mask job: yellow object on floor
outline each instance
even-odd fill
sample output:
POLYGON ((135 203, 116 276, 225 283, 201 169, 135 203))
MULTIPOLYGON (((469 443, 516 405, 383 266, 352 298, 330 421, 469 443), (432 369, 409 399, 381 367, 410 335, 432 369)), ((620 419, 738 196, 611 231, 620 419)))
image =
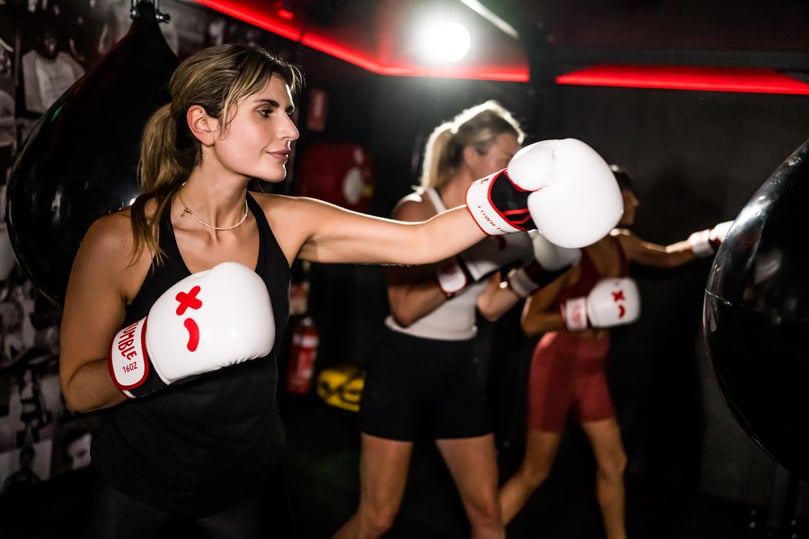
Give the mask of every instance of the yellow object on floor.
POLYGON ((316 386, 318 395, 329 405, 354 412, 358 412, 364 385, 364 371, 356 365, 344 364, 325 369, 319 373, 316 386))

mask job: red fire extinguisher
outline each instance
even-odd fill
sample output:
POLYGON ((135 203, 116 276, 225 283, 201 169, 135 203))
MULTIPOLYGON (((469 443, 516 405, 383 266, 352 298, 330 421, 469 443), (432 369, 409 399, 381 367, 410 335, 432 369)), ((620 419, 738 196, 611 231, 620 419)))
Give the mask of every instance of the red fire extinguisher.
POLYGON ((287 389, 288 393, 306 394, 310 392, 319 341, 319 335, 312 318, 307 315, 302 318, 295 327, 292 334, 292 341, 287 380, 287 389))

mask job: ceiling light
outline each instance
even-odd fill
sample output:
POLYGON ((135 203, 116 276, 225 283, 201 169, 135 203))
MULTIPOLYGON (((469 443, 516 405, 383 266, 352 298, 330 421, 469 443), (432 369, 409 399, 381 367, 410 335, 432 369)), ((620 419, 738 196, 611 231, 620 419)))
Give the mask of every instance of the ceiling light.
POLYGON ((468 30, 461 24, 454 22, 438 23, 426 25, 419 34, 420 49, 427 60, 440 60, 454 62, 464 58, 471 46, 471 39, 468 30))

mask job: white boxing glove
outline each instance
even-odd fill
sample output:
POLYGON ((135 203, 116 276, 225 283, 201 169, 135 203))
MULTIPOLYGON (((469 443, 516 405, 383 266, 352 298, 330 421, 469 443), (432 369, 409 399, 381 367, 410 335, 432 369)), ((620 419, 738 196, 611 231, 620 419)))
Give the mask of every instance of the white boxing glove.
POLYGON ((713 256, 727 235, 728 232, 734 221, 725 221, 716 225, 712 228, 692 233, 687 240, 695 256, 702 258, 713 256))
POLYGON ((157 299, 146 317, 120 330, 112 340, 109 357, 109 369, 116 386, 130 398, 141 397, 183 379, 267 355, 273 348, 275 337, 273 309, 265 283, 257 273, 236 262, 224 262, 208 270, 193 274, 176 283, 157 299))
POLYGON ((607 235, 618 222, 623 212, 623 203, 619 187, 609 166, 598 153, 582 141, 575 139, 556 139, 542 141, 523 147, 511 160, 507 168, 472 183, 466 193, 467 208, 483 231, 490 235, 504 234, 536 228, 552 243, 567 248, 584 247, 607 235))
POLYGON ((605 278, 600 280, 586 297, 574 298, 567 301, 562 305, 562 313, 567 329, 571 331, 579 331, 591 328, 604 328, 627 324, 636 321, 640 314, 640 299, 638 287, 633 279, 626 277, 624 278, 605 278))
POLYGON ((541 287, 555 279, 579 261, 581 257, 581 250, 576 248, 565 248, 553 244, 537 231, 528 231, 528 236, 532 239, 533 255, 533 260, 526 266, 512 269, 508 274, 507 280, 510 289, 516 293, 520 298, 524 298, 531 294, 541 287))
POLYGON ((529 236, 523 233, 500 236, 489 236, 454 257, 447 260, 437 266, 436 271, 436 278, 441 289, 447 297, 451 297, 464 289, 468 286, 485 278, 498 271, 527 263, 533 256, 532 242, 529 236))

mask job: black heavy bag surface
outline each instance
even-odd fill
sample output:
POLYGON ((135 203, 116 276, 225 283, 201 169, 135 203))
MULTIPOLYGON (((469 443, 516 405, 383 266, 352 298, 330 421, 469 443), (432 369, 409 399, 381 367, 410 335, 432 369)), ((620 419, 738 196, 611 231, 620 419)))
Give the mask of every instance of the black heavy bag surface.
POLYGON ((736 418, 745 431, 779 463, 804 479, 809 479, 809 251, 805 224, 809 201, 809 140, 791 154, 761 186, 741 211, 715 256, 704 296, 703 323, 707 349, 721 390, 736 418))
POLYGON ((96 66, 56 100, 40 119, 21 149, 9 179, 7 199, 7 216, 11 241, 20 266, 38 289, 57 303, 62 303, 71 266, 80 242, 92 222, 100 216, 129 206, 138 192, 137 173, 138 151, 143 127, 151 113, 169 100, 167 82, 179 62, 161 34, 154 6, 148 2, 140 2, 130 30, 96 66))

